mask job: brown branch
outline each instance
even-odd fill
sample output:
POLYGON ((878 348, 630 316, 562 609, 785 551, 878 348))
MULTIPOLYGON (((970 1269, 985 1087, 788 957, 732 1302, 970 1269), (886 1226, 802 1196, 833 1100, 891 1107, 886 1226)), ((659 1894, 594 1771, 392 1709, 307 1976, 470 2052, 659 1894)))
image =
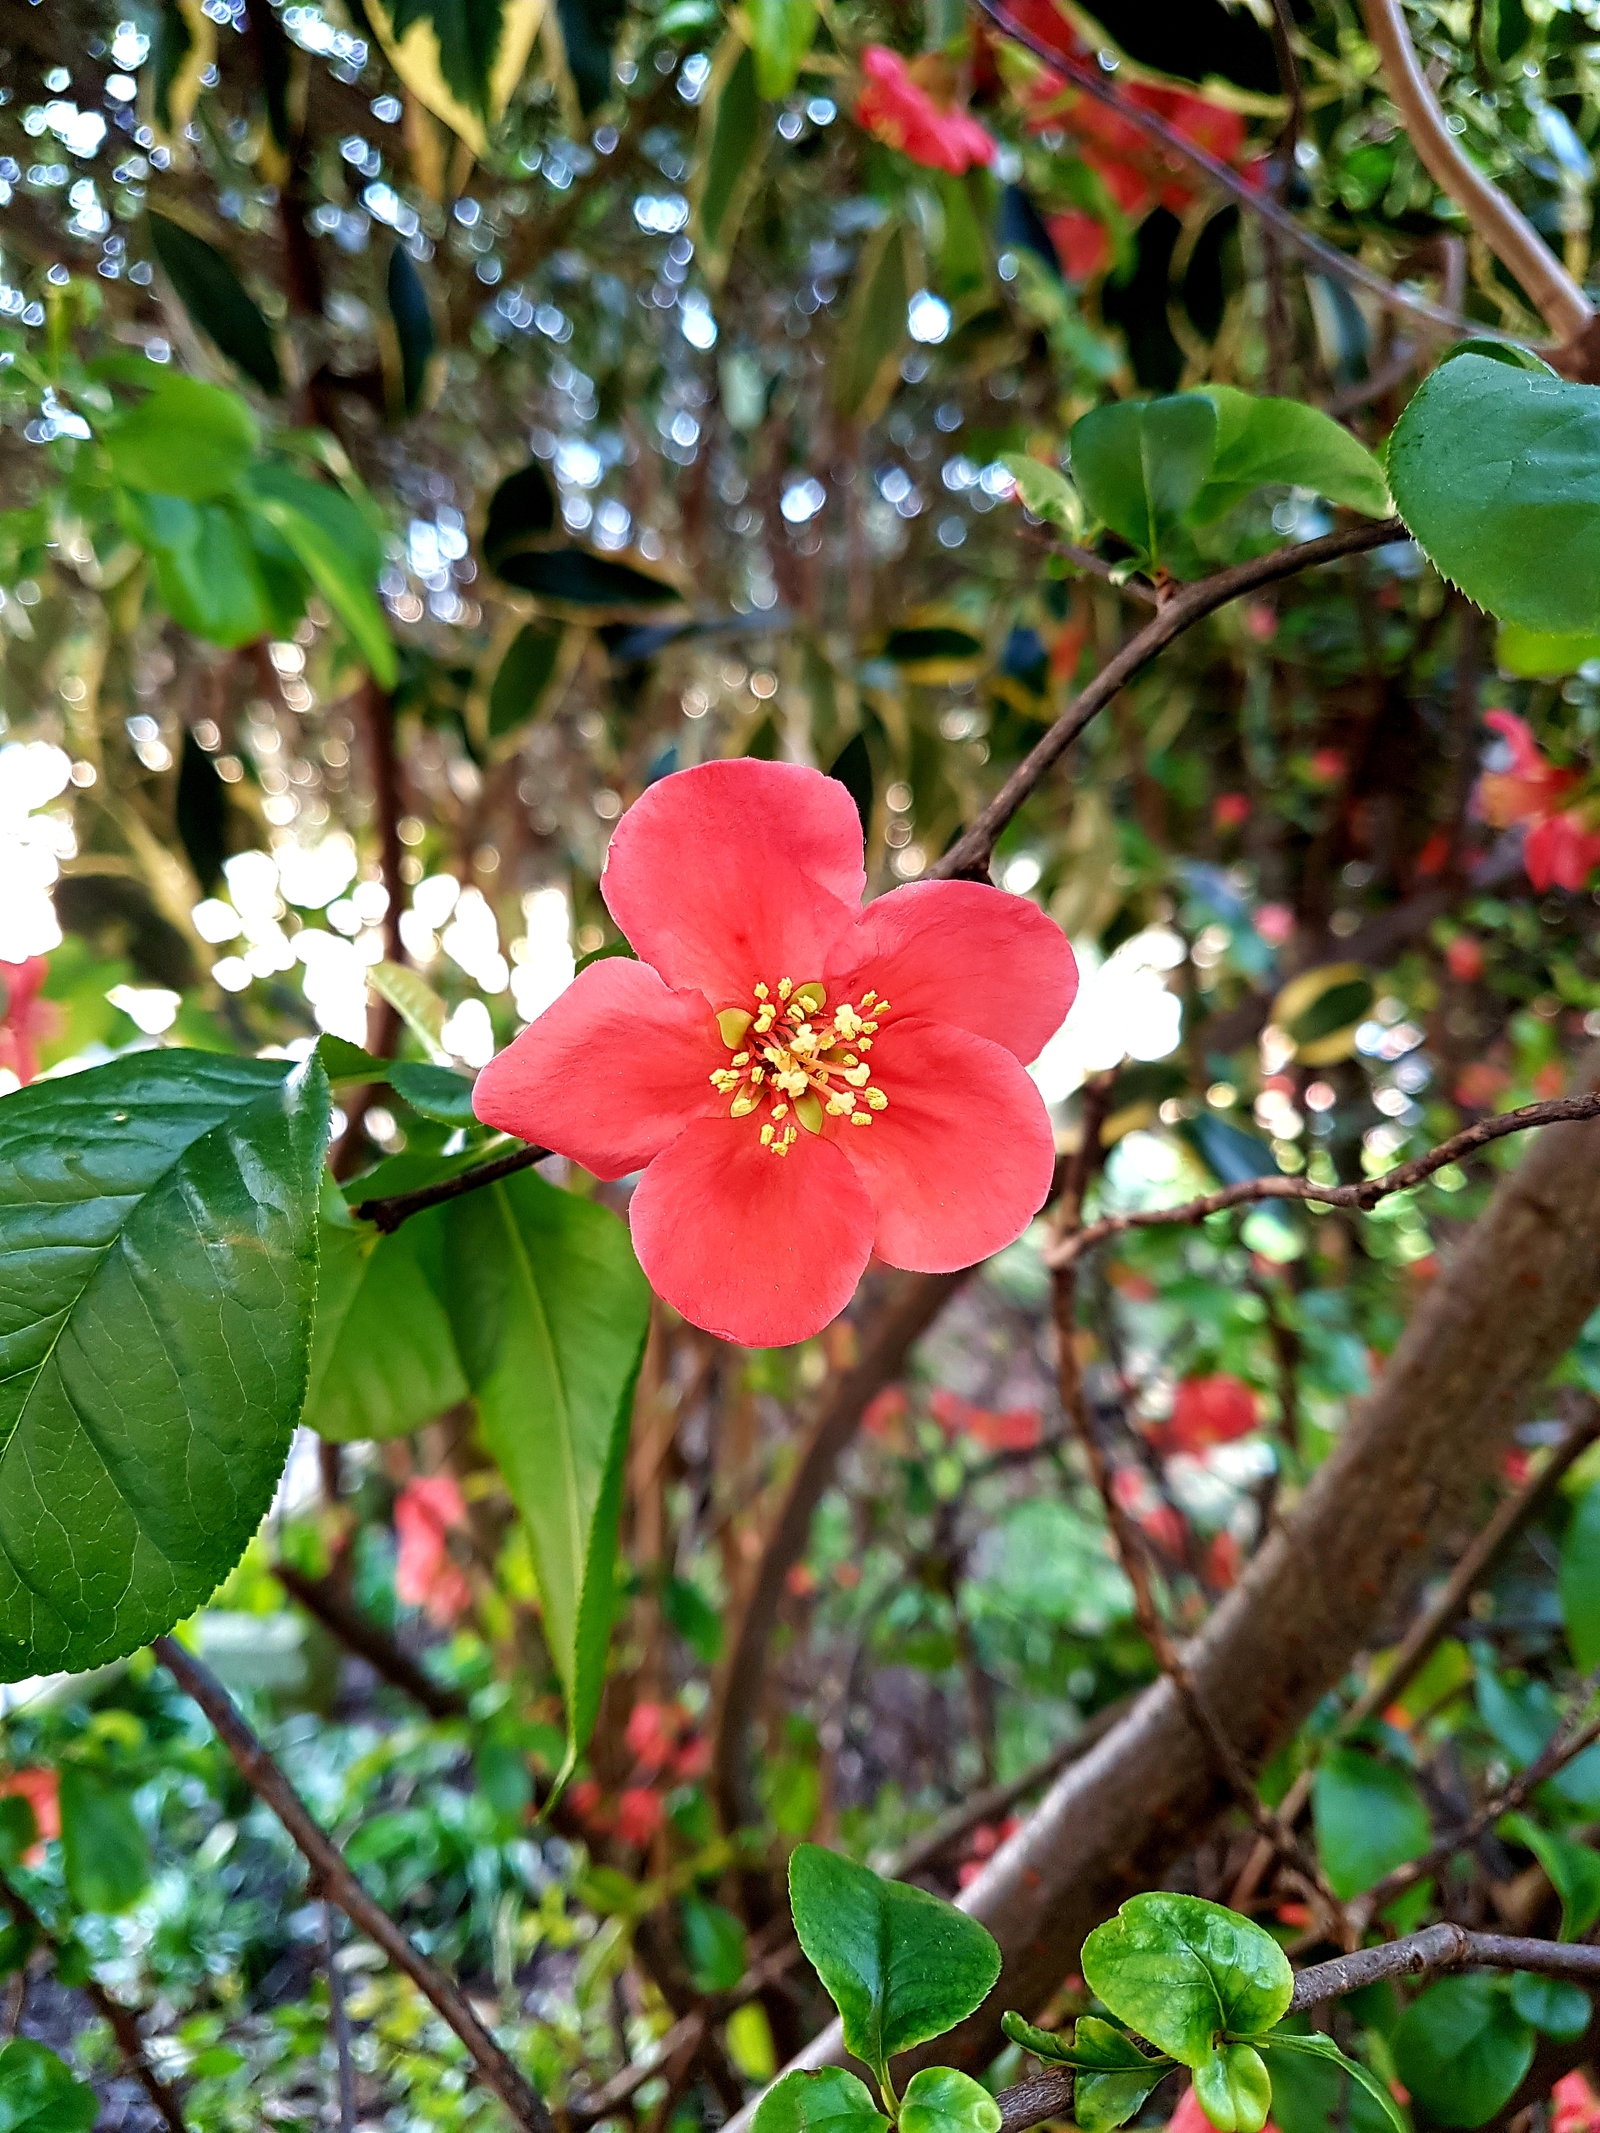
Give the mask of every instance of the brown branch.
POLYGON ((998 794, 929 872, 929 879, 976 878, 986 873, 995 842, 1011 818, 1063 753, 1141 667, 1197 621, 1246 593, 1330 561, 1410 537, 1400 519, 1387 519, 1345 529, 1319 539, 1287 547, 1215 574, 1171 595, 1150 623, 1134 635, 1085 688, 1005 781, 998 794))
POLYGON ((386 1910, 371 1897, 314 1819, 279 1765, 246 1723, 223 1686, 201 1662, 168 1635, 154 1640, 153 1650, 184 1691, 200 1706, 255 1795, 276 1815, 308 1863, 319 1893, 334 1904, 415 1984, 463 2044, 485 2086, 503 2102, 515 2123, 531 2133, 555 2133, 554 2121, 539 2095, 481 2022, 459 1987, 414 1945, 386 1910))
POLYGON ((315 1578, 280 1560, 272 1565, 272 1575, 333 1637, 437 1719, 465 1716, 468 1706, 466 1696, 429 1676, 385 1631, 355 1607, 331 1578, 315 1578))
POLYGON ((391 1233, 413 1215, 498 1182, 549 1157, 552 1150, 530 1144, 436 1184, 406 1193, 363 1201, 352 1210, 359 1219, 370 1221, 384 1234, 391 1233))
POLYGON ((1384 1980, 1419 1977, 1462 1967, 1520 1970, 1600 1987, 1600 1947, 1475 1932, 1446 1921, 1379 1946, 1359 1950, 1303 1970, 1296 1978, 1289 2012, 1297 2013, 1384 1980))
POLYGON ((1553 333, 1562 341, 1577 341, 1596 317, 1582 291, 1510 199, 1472 163, 1448 129, 1443 112, 1419 64, 1407 30, 1399 0, 1361 0, 1366 29, 1382 60, 1384 84, 1419 158, 1440 187, 1460 206, 1472 227, 1521 286, 1553 333))
POLYGON ((1393 1193, 1413 1189, 1439 1170, 1496 1141, 1521 1132, 1562 1122, 1580 1122, 1600 1116, 1600 1092, 1546 1101, 1485 1119, 1410 1161, 1360 1185, 1321 1186, 1303 1178, 1277 1176, 1247 1180, 1168 1209, 1144 1210, 1105 1217, 1062 1239, 1046 1256, 1054 1266, 1066 1266, 1092 1246, 1134 1228, 1191 1224, 1228 1208, 1270 1200, 1288 1200, 1368 1210, 1393 1193))

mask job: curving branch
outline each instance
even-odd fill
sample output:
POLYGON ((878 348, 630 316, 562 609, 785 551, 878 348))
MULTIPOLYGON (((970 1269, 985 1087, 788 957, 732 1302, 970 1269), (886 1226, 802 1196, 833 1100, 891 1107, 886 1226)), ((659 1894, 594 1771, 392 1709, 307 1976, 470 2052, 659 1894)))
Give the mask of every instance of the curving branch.
POLYGON ((548 1158, 553 1150, 529 1144, 436 1184, 405 1193, 362 1201, 352 1209, 357 1218, 372 1222, 382 1233, 392 1233, 413 1215, 490 1185, 548 1158))
POLYGON ((1420 66, 1405 23, 1401 0, 1361 0, 1365 26, 1381 57, 1385 87, 1399 112, 1412 145, 1432 177, 1463 211, 1472 227, 1526 293, 1548 326, 1564 342, 1579 341, 1596 318, 1584 293, 1508 196, 1473 164, 1448 129, 1443 112, 1420 66))
POLYGON ((1232 1207, 1270 1201, 1296 1201, 1368 1211, 1386 1197, 1415 1188, 1436 1172, 1494 1142, 1514 1134, 1562 1122, 1580 1122, 1600 1116, 1600 1092, 1544 1101, 1485 1119, 1404 1164, 1359 1185, 1320 1186, 1304 1178, 1276 1176, 1246 1180, 1170 1208, 1135 1211, 1108 1216, 1064 1237, 1045 1254, 1049 1265, 1065 1267, 1092 1246, 1135 1228, 1192 1224, 1232 1207))

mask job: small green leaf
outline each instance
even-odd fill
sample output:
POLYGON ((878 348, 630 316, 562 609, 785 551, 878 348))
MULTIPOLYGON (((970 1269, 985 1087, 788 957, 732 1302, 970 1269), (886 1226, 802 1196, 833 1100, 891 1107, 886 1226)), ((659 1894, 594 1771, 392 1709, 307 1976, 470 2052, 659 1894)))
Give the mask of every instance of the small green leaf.
POLYGON ((472 1101, 474 1079, 450 1068, 408 1061, 396 1061, 388 1064, 386 1079, 395 1092, 419 1114, 438 1123, 464 1128, 477 1124, 472 1101))
POLYGON ((397 678, 397 654, 374 587, 382 561, 381 546, 359 510, 341 491, 328 484, 311 481, 278 464, 264 464, 252 469, 249 485, 250 504, 283 539, 338 616, 374 676, 383 687, 392 688, 397 678))
POLYGON ((232 500, 198 503, 165 495, 125 490, 120 499, 121 516, 131 537, 149 551, 155 566, 159 599, 180 627, 207 641, 235 649, 272 632, 277 612, 249 526, 232 500))
POLYGON ((921 280, 920 252, 910 224, 893 218, 876 231, 862 249, 853 280, 847 316, 833 375, 835 405, 843 418, 863 424, 872 423, 883 412, 898 385, 900 361, 908 341, 908 303, 921 280))
POLYGON ((950 2067, 928 2067, 918 2070, 904 2092, 898 2122, 902 2133, 999 2133, 1002 2111, 994 2097, 969 2075, 950 2067))
POLYGON ((0 2050, 0 2133, 90 2133, 100 2111, 94 2088, 76 2078, 57 2054, 31 2039, 17 2038, 0 2050))
POLYGON ((368 971, 368 984, 401 1015, 407 1026, 429 1050, 438 1050, 442 1043, 442 1033, 447 1014, 446 1004, 418 973, 405 966, 381 961, 368 971))
POLYGON ((1407 2009, 1393 2038, 1398 2078, 1429 2117, 1447 2127, 1474 2128, 1496 2115, 1515 2092, 1531 2065, 1535 2047, 1535 2031, 1514 2009, 1506 1980, 1478 1975, 1442 1979, 1422 1993, 1407 2009))
POLYGON ((1163 537, 1189 511, 1211 466, 1219 429, 1216 406, 1204 394, 1190 393, 1149 400, 1130 400, 1099 407, 1081 418, 1071 433, 1072 476, 1088 510, 1152 561, 1159 561, 1163 537))
POLYGON ((275 397, 282 392, 282 379, 271 330, 226 257, 206 240, 166 216, 150 210, 147 219, 152 246, 161 267, 191 319, 216 347, 266 393, 275 397))
POLYGON ((75 1905, 84 1911, 114 1913, 125 1911, 141 1897, 151 1878, 148 1845, 126 1788, 109 1783, 100 1772, 69 1762, 60 1771, 59 1790, 64 1877, 75 1905))
POLYGON ((759 180, 764 156, 764 139, 770 121, 761 108, 754 51, 731 29, 719 42, 701 104, 693 235, 708 277, 715 288, 725 274, 745 210, 759 180))
POLYGON ((1132 2117, 1171 2068, 1173 2063, 1167 2056, 1148 2057, 1124 2032, 1095 2017, 1082 2017, 1077 2022, 1074 2037, 1039 2030, 1014 2013, 1006 2013, 1001 2024, 1006 2036, 1046 2062, 1075 2068, 1073 2116, 1083 2133, 1109 2133, 1132 2117))
POLYGON ((422 404, 427 388, 429 372, 436 345, 436 334, 431 309, 421 278, 403 243, 397 238, 392 248, 386 275, 386 295, 400 360, 400 401, 405 415, 415 414, 422 404))
POLYGON ((1387 2086, 1368 2067, 1343 2053, 1330 2037, 1317 2032, 1294 2034, 1278 2030, 1269 2037, 1258 2040, 1261 2050, 1269 2054, 1282 2052, 1330 2062, 1345 2073, 1381 2111, 1394 2133, 1408 2133, 1406 2122, 1387 2086))
POLYGON ((236 393, 177 373, 163 380, 107 436, 107 449, 114 478, 134 488, 199 502, 237 488, 260 447, 260 427, 252 410, 236 393))
POLYGON ((1271 2083, 1261 2054, 1249 2043, 1233 2041, 1207 2054, 1195 2069, 1193 2086, 1202 2110, 1219 2133, 1261 2133, 1270 2111, 1271 2083))
POLYGON ((858 2077, 841 2068, 826 2068, 813 2072, 787 2073, 760 2098, 751 2133, 889 2133, 890 2122, 877 2108, 868 2089, 858 2077))
POLYGON ((1114 1918, 1090 1933, 1082 1950, 1083 1975, 1091 1988, 1113 2015, 1183 2064, 1196 2068, 1208 2057, 1218 2034, 1249 2038, 1271 2028, 1287 2010, 1293 1989, 1293 1975, 1281 1948, 1261 1927, 1217 1904, 1199 1898, 1163 1892, 1149 1892, 1129 1899, 1114 1918))
POLYGON ((1354 1747, 1332 1748, 1318 1768, 1313 1783, 1313 1812, 1318 1854, 1336 1895, 1345 1900, 1364 1892, 1394 1868, 1427 1852, 1432 1839, 1431 1818, 1413 1780, 1402 1770, 1354 1747))
POLYGON ((301 1421, 330 1442, 383 1441, 418 1429, 467 1397, 468 1390, 441 1295, 445 1277, 442 1209, 422 1211, 386 1237, 346 1216, 323 1220, 321 1231, 321 1265, 309 1384, 301 1421))
POLYGON ((1513 366, 1481 354, 1466 354, 1441 364, 1414 394, 1389 440, 1388 477, 1404 522, 1440 572, 1495 616, 1543 633, 1593 633, 1600 629, 1600 388, 1513 366))
POLYGON ((1579 1671, 1586 1674, 1600 1664, 1600 1481, 1589 1485, 1570 1519, 1561 1547, 1558 1585, 1572 1657, 1579 1671))
POLYGON ((781 100, 793 92, 801 64, 812 46, 818 19, 816 0, 745 0, 745 15, 753 40, 758 94, 765 100, 781 100))
POLYGON ((1208 524, 1265 484, 1288 484, 1307 489, 1370 516, 1381 517, 1392 508, 1382 468, 1365 446, 1324 412, 1293 399, 1252 396, 1229 386, 1209 385, 1201 389, 1218 410, 1217 449, 1204 485, 1187 513, 1191 524, 1208 524))
POLYGON ((1000 461, 1015 482, 1019 500, 1033 516, 1055 525, 1072 541, 1081 541, 1086 529, 1086 516, 1077 491, 1060 470, 1024 453, 1004 453, 1000 461))
POLYGON ((547 695, 561 668, 561 656, 567 633, 561 626, 538 622, 525 625, 509 645, 490 688, 487 709, 487 731, 490 742, 497 742, 539 716, 545 705, 547 695))
POLYGON ((1589 1846, 1546 1831, 1523 1813, 1505 1816, 1499 1827, 1502 1834, 1532 1850, 1562 1902, 1561 1940, 1581 1940, 1600 1917, 1600 1856, 1589 1846))
POLYGON ((885 2080, 890 2058, 955 2026, 984 2000, 1000 1972, 1000 1950, 982 1925, 931 1894, 908 1884, 884 1880, 869 1870, 815 1845, 803 1844, 790 1859, 790 1888, 797 1938, 840 2012, 846 2047, 885 2080))
POLYGON ((485 560, 496 571, 503 559, 523 546, 550 536, 557 525, 557 500, 554 486, 536 458, 502 480, 491 496, 481 542, 485 560))
POLYGON ((684 1954, 695 1990, 708 1995, 732 1990, 743 1976, 747 1960, 746 1932, 739 1920, 728 1910, 691 1892, 683 1898, 681 1908, 684 1954))
POLYGON ((1510 1979, 1512 2004, 1519 2015, 1537 2029, 1559 2041, 1572 2041, 1583 2035, 1594 2013, 1589 1995, 1580 1984, 1526 1972, 1515 1972, 1510 1979))

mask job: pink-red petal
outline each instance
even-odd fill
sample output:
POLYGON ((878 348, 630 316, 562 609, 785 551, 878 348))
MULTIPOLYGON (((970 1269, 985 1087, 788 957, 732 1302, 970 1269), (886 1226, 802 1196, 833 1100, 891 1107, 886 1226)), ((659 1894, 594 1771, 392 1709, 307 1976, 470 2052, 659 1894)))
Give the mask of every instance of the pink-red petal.
POLYGON ((649 788, 621 819, 611 840, 601 886, 608 909, 637 952, 674 987, 697 987, 718 1007, 747 1003, 754 982, 817 979, 835 942, 849 930, 865 888, 861 823, 844 785, 804 766, 740 759, 714 762, 668 776, 649 788))
POLYGON ((877 1212, 874 1251, 892 1266, 923 1272, 953 1271, 987 1258, 1019 1237, 1048 1196, 1055 1156, 1053 1129, 1037 1087, 1010 1050, 945 1023, 896 1015, 874 1043, 872 1081, 889 1100, 867 1128, 840 1123, 837 1142, 866 1186, 877 1212))
POLYGON ((761 1146, 756 1119, 719 1118, 694 1124, 650 1165, 630 1201, 630 1225, 639 1262, 656 1291, 695 1325, 743 1346, 781 1346, 811 1337, 847 1305, 871 1254, 874 1207, 850 1163, 826 1139, 806 1134, 780 1159, 761 1146))
POLYGON ((672 991, 647 964, 609 957, 586 968, 557 1000, 480 1072, 474 1088, 473 1107, 482 1122, 567 1156, 602 1178, 613 1179, 641 1168, 679 1136, 690 1121, 727 1105, 710 1086, 709 1075, 728 1061, 708 1003, 702 994, 672 991))
POLYGON ((1025 1065, 1035 1059, 1066 1017, 1077 990, 1078 974, 1072 950, 1059 926, 1028 899, 977 882, 923 882, 898 889, 873 901, 825 974, 830 1001, 856 1000, 871 986, 901 1015, 930 1018, 1001 1044, 1025 1065))

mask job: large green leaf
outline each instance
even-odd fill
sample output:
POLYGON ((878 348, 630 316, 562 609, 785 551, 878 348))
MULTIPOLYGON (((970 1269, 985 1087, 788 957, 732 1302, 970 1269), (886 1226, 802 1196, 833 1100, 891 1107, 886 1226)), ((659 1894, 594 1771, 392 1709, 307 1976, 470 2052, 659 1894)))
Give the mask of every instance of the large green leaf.
POLYGON ((270 328, 226 257, 210 243, 168 217, 152 211, 147 216, 152 246, 158 261, 189 316, 223 354, 268 394, 276 396, 282 392, 282 377, 270 328))
POLYGON ((769 121, 761 108, 754 51, 731 29, 720 42, 702 103, 694 207, 694 235, 704 269, 715 287, 725 273, 744 211, 759 179, 763 157, 763 141, 769 121))
POLYGON ((1404 522, 1438 569, 1474 601, 1504 619, 1544 633, 1592 633, 1600 628, 1600 389, 1468 352, 1446 362, 1420 386, 1390 437, 1388 479, 1404 522))
POLYGON ((552 535, 557 525, 557 496, 552 482, 536 458, 503 479, 493 492, 487 511, 481 544, 485 559, 492 569, 498 570, 503 559, 523 546, 552 535))
POLYGON ((1413 1779, 1404 1771, 1352 1746, 1331 1749, 1315 1774, 1312 1799, 1318 1853, 1334 1892, 1343 1900, 1367 1890, 1392 1869, 1427 1852, 1432 1836, 1430 1817, 1413 1779))
POLYGON ((833 372, 834 400, 841 417, 864 424, 872 422, 882 413, 898 384, 900 362, 908 340, 908 303, 922 276, 917 244, 909 223, 896 219, 884 224, 863 247, 852 286, 848 315, 833 372))
POLYGON ((308 1392, 302 1418, 306 1425, 331 1441, 385 1440, 421 1427, 468 1396, 450 1321, 443 1303, 445 1239, 441 1209, 416 1214, 387 1237, 334 1207, 326 1212, 321 1231, 321 1269, 308 1392))
POLYGON ((195 1609, 235 1564, 271 1501, 306 1390, 316 1271, 316 1208, 331 1105, 322 1068, 165 1049, 141 1053, 62 1080, 37 1082, 0 1101, 0 1251, 8 1270, 0 1312, 0 1669, 7 1679, 59 1669, 84 1669, 130 1652, 195 1609))
POLYGON ((1002 2114, 998 2101, 970 2075, 950 2067, 936 2066, 919 2069, 905 2089, 898 2122, 902 2133, 999 2133, 1002 2114))
POLYGON ((482 157, 489 148, 488 128, 502 117, 525 68, 543 15, 543 0, 365 0, 362 15, 376 33, 387 58, 411 93, 482 157))
POLYGON ((1507 1980, 1472 1974, 1443 1979, 1426 1990, 1408 2007, 1394 2036, 1395 2063, 1401 2081, 1431 2119, 1450 2128, 1479 2127, 1498 2112, 1516 2090, 1532 2062, 1535 2045, 1534 2029, 1514 2010, 1507 1980))
POLYGON ((1217 2034, 1250 2039, 1271 2028, 1286 2012, 1293 1990, 1293 1975, 1281 1948, 1261 1927, 1219 1905, 1199 1898, 1164 1892, 1150 1892, 1130 1898, 1115 1917, 1090 1933, 1082 1950, 1083 1976, 1111 2013, 1180 2062, 1196 2068, 1211 2054, 1217 2034))
POLYGON ((561 658, 567 632, 557 624, 529 623, 518 632, 502 659, 488 693, 487 730, 490 741, 498 741, 539 715, 545 704, 546 696, 561 669, 561 658))
POLYGON ((61 1770, 59 1784, 63 1870, 72 1901, 82 1910, 109 1913, 125 1912, 142 1895, 150 1880, 149 1848, 126 1787, 113 1784, 97 1770, 68 1762, 61 1770))
POLYGON ((1218 418, 1216 451, 1203 486, 1187 512, 1192 524, 1207 524, 1265 484, 1294 484, 1371 516, 1383 516, 1391 507, 1382 467, 1363 444, 1322 411, 1290 398, 1256 397, 1224 385, 1207 385, 1202 392, 1216 407, 1218 418))
POLYGON ((1154 399, 1117 402, 1095 409, 1081 418, 1071 432, 1072 477, 1087 506, 1104 523, 1152 561, 1159 562, 1163 539, 1193 504, 1210 469, 1220 430, 1214 401, 1202 394, 1190 393, 1154 399))
POLYGON ((92 2086, 77 2079, 55 2053, 34 2040, 18 2037, 0 2050, 0 2133, 89 2133, 99 2113, 99 2101, 92 2086))
POLYGON ((616 1533, 633 1389, 648 1326, 650 1294, 623 1224, 608 1210, 526 1172, 450 1203, 446 1217, 449 1306, 467 1379, 477 1401, 485 1440, 503 1472, 527 1532, 538 1582, 545 1634, 565 1691, 570 1754, 576 1755, 592 1729, 601 1692, 613 1610, 616 1533))
MULTIPOLYGON (((1363 2102, 1374 2107, 1395 2133, 1409 2133, 1406 2124, 1387 2086, 1366 2065, 1345 2055, 1331 2038, 1320 2033, 1297 2034, 1275 2031, 1270 2037, 1259 2040, 1261 2050, 1271 2056, 1281 2053, 1322 2062, 1322 2069, 1336 2076, 1342 2072, 1360 2092, 1347 2116, 1356 2133, 1364 2133, 1361 2120, 1374 2114, 1362 2108, 1363 2102)), ((1289 2124, 1288 2114, 1281 2108, 1281 2073, 1273 2071, 1274 2105, 1286 2133, 1300 2133, 1300 2128, 1289 2124)), ((1330 2106, 1339 2104, 1338 2084, 1324 2093, 1330 2106)), ((1315 2114, 1319 2125, 1334 2115, 1333 2109, 1315 2114)))
POLYGON ((122 515, 128 531, 152 555, 160 600, 180 627, 208 641, 234 649, 272 632, 278 611, 248 524, 231 498, 197 503, 168 495, 129 490, 121 492, 122 515))
POLYGON ((380 543, 359 510, 339 489, 306 478, 281 465, 267 462, 251 470, 248 493, 253 507, 282 538, 343 623, 375 678, 386 688, 392 688, 398 675, 395 649, 374 586, 383 560, 380 543))
POLYGON ((889 2133, 890 2122, 877 2108, 868 2089, 855 2075, 842 2068, 827 2068, 812 2072, 796 2071, 783 2076, 761 2097, 751 2133, 889 2133))
POLYGON ((1001 1954, 983 1926, 937 1897, 909 1884, 884 1880, 866 1868, 818 1846, 803 1843, 790 1858, 790 1892, 797 1938, 840 2012, 847 2049, 885 2080, 891 2057, 952 2028, 983 2001, 999 1974, 1001 1954))
POLYGON ((236 488, 260 447, 260 427, 251 409, 239 396, 220 387, 176 373, 160 382, 107 436, 107 449, 115 479, 136 488, 200 502, 236 488))

